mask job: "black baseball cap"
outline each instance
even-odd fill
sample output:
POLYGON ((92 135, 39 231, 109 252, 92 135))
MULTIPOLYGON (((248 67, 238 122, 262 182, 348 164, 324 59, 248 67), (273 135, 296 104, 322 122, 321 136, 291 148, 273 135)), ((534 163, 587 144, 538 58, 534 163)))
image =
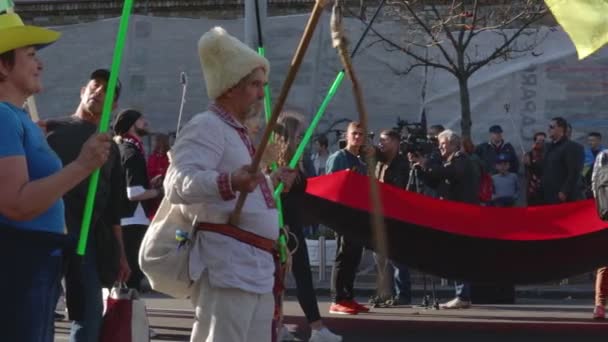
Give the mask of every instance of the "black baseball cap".
POLYGON ((489 130, 490 133, 503 133, 503 130, 501 126, 499 125, 494 125, 490 127, 489 130))
MULTIPOLYGON (((110 75, 110 71, 106 69, 98 69, 94 71, 93 71, 90 76, 90 80, 99 79, 104 80, 107 84, 109 81, 110 75)), ((117 83, 115 90, 115 94, 114 101, 118 100, 120 96, 122 86, 120 81, 118 78, 117 83)))

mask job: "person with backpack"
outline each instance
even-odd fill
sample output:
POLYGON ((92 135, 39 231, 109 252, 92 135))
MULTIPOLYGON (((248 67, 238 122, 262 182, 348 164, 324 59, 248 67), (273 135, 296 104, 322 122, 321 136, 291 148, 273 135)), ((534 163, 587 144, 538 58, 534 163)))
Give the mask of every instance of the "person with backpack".
MULTIPOLYGON (((596 156, 592 171, 591 186, 599 218, 604 221, 608 221, 608 150, 604 150, 596 156)), ((595 306, 593 312, 593 319, 601 320, 605 319, 605 307, 607 303, 608 295, 608 265, 600 268, 596 271, 595 294, 595 306)))

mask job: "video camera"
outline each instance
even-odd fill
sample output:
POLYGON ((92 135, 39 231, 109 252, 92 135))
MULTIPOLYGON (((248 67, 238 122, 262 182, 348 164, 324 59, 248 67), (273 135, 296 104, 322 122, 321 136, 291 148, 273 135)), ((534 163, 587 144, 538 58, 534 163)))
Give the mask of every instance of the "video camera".
POLYGON ((412 153, 416 155, 421 155, 423 156, 431 154, 437 146, 437 142, 428 138, 426 128, 424 124, 420 122, 409 122, 400 118, 397 118, 397 124, 393 129, 401 134, 400 151, 401 149, 402 154, 407 155, 407 153, 412 153))

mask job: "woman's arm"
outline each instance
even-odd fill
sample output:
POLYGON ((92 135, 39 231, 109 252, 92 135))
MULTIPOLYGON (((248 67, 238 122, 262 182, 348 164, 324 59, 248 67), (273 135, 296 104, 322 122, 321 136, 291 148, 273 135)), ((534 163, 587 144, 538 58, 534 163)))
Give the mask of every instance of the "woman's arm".
POLYGON ((19 221, 25 221, 33 219, 41 214, 49 208, 67 192, 82 181, 96 168, 102 165, 108 157, 110 145, 110 137, 104 133, 92 137, 85 143, 77 160, 69 164, 57 173, 41 179, 30 181, 27 164, 25 156, 11 156, 0 158, 0 208, 0 213, 12 220, 19 221))

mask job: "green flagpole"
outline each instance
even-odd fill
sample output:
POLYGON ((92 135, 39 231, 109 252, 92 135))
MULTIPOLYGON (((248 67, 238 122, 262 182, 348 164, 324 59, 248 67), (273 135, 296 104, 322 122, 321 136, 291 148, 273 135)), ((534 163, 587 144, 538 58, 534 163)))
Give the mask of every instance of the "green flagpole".
MULTIPOLYGON (((129 20, 133 5, 133 0, 125 0, 118 30, 112 63, 110 77, 107 86, 102 115, 99 127, 99 132, 104 133, 108 131, 111 117, 111 111, 115 96, 115 89, 117 84, 119 72, 128 29, 129 20)), ((99 168, 93 172, 90 178, 84 213, 77 250, 78 255, 82 256, 86 253, 86 248, 91 222, 99 179, 99 168)))
MULTIPOLYGON (((256 21, 258 37, 258 54, 265 58, 265 50, 263 43, 258 0, 255 0, 256 21)), ((272 108, 269 82, 267 82, 264 87, 264 102, 265 120, 267 124, 270 119, 272 108)), ((279 236, 278 240, 280 260, 284 264, 287 260, 287 253, 288 253, 286 232, 284 230, 279 236)), ((284 219, 282 207, 282 201, 280 195, 275 197, 275 201, 277 206, 279 226, 282 230, 284 226, 284 219)), ((271 167, 274 171, 277 169, 276 161, 271 167)), ((272 134, 270 140, 274 139, 272 134)))
MULTIPOLYGON (((314 132, 325 112, 327 108, 343 81, 345 74, 344 70, 341 70, 337 75, 328 92, 305 134, 294 155, 290 161, 289 166, 294 169, 300 159, 314 132)), ((361 45, 365 37, 370 30, 374 22, 378 16, 386 1, 387 0, 382 0, 368 24, 360 37, 351 54, 351 58, 354 57, 361 45)), ((283 190, 284 184, 280 183, 273 195, 277 198, 283 190)))
MULTIPOLYGON (((345 75, 344 71, 340 71, 336 77, 326 96, 312 121, 309 127, 306 131, 303 138, 289 164, 289 167, 294 168, 302 156, 306 147, 311 140, 312 136, 324 114, 327 107, 335 95, 343 81, 345 75)), ((282 182, 274 192, 274 197, 280 197, 280 193, 283 191, 284 185, 282 182)))

